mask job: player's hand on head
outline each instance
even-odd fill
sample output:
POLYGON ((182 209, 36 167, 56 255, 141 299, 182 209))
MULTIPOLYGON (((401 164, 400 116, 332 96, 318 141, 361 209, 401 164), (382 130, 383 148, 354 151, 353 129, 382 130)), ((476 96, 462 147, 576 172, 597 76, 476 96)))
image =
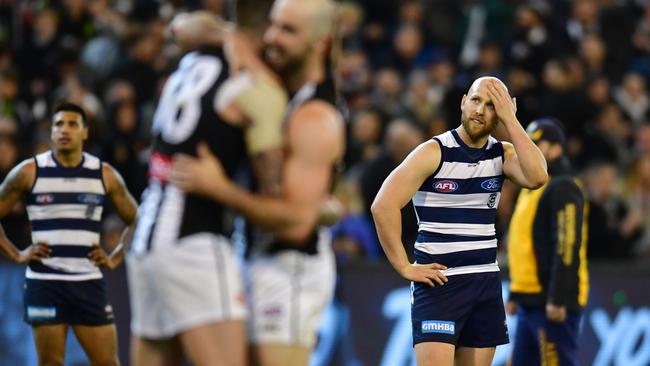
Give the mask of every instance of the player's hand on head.
POLYGON ((19 256, 17 258, 16 262, 20 264, 24 264, 28 263, 32 261, 39 261, 45 258, 50 257, 52 249, 46 243, 42 242, 35 243, 37 244, 32 244, 20 252, 19 256))
POLYGON ((197 158, 184 154, 179 154, 175 155, 172 167, 171 181, 183 191, 203 195, 209 195, 218 190, 222 182, 227 179, 222 166, 220 162, 217 158, 210 150, 206 143, 202 142, 197 145, 197 158))
POLYGON ((416 263, 410 264, 404 267, 400 274, 405 278, 412 281, 425 283, 432 287, 439 285, 444 285, 448 280, 446 276, 440 271, 448 268, 440 263, 420 264, 416 263))
POLYGON ((487 80, 487 88, 488 96, 491 100, 498 118, 502 121, 515 117, 517 109, 516 102, 516 98, 511 97, 503 84, 496 80, 487 80))

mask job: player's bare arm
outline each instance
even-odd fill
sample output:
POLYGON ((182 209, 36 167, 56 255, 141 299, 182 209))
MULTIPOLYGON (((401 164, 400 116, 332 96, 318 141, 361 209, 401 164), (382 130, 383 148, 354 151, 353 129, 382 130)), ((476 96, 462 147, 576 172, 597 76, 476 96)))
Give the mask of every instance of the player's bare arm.
POLYGON ((385 180, 374 201, 371 208, 372 213, 381 245, 391 264, 400 275, 408 280, 426 283, 433 287, 435 283, 442 286, 448 279, 439 271, 447 268, 443 265, 436 263, 422 265, 409 263, 401 238, 402 229, 401 224, 401 210, 412 198, 424 181, 434 172, 441 162, 441 152, 439 144, 433 140, 429 140, 416 148, 385 180))
POLYGON ((137 212, 137 204, 135 200, 129 192, 122 177, 113 167, 106 163, 102 163, 102 170, 103 178, 106 189, 106 195, 111 201, 115 209, 120 217, 127 226, 122 234, 120 243, 114 248, 110 254, 107 254, 99 244, 96 244, 88 256, 97 266, 113 269, 119 266, 123 261, 125 252, 128 242, 127 238, 131 235, 137 212))
MULTIPOLYGON (((30 190, 34 182, 36 169, 34 159, 29 159, 22 162, 12 169, 0 186, 0 218, 4 217, 11 212, 14 206, 22 197, 26 193, 30 190)), ((47 257, 51 254, 51 248, 44 243, 38 243, 32 244, 25 249, 21 251, 7 238, 1 224, 0 227, 0 248, 14 263, 25 264, 31 261, 37 261, 47 257)))
POLYGON ((516 108, 516 100, 510 96, 506 88, 500 81, 494 80, 487 81, 488 89, 488 95, 492 101, 497 115, 510 137, 512 144, 503 141, 504 155, 504 172, 507 177, 517 184, 526 188, 535 189, 540 187, 545 184, 548 178, 546 161, 542 153, 528 136, 523 128, 515 116, 516 108))

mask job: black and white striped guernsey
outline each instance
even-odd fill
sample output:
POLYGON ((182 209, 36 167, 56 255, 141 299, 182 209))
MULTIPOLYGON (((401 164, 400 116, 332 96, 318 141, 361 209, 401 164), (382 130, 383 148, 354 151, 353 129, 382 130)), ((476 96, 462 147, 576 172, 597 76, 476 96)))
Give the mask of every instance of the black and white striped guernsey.
POLYGON ((441 145, 441 162, 436 172, 426 179, 413 198, 413 202, 418 220, 419 232, 415 247, 415 255, 418 263, 440 263, 448 267, 443 273, 450 275, 500 271, 496 260, 497 244, 495 225, 496 211, 504 178, 503 169, 503 145, 491 136, 483 148, 472 148, 465 144, 454 129, 433 138, 441 145))
POLYGON ((96 265, 86 258, 93 244, 100 244, 101 220, 105 195, 105 189, 102 176, 102 163, 100 159, 84 152, 81 163, 75 167, 63 167, 56 159, 52 150, 35 156, 36 168, 36 178, 32 189, 27 198, 27 212, 32 228, 32 243, 43 242, 51 246, 52 252, 50 257, 38 262, 29 263, 26 273, 26 279, 82 281, 102 278, 102 274, 96 265))

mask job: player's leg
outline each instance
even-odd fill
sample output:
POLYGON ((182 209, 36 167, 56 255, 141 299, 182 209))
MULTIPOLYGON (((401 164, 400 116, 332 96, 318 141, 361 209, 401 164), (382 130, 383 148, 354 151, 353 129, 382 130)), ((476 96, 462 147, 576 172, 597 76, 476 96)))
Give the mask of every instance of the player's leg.
POLYGON ((63 366, 66 343, 67 331, 68 328, 66 324, 44 324, 42 325, 36 325, 32 326, 32 330, 35 344, 38 356, 38 364, 41 366, 63 366))
POLYGON ((229 241, 222 237, 207 233, 189 236, 180 240, 178 245, 160 254, 157 269, 156 288, 165 305, 162 320, 163 328, 177 336, 183 352, 188 360, 195 365, 247 365, 246 338, 246 307, 241 274, 235 254, 229 241))
POLYGON ((460 333, 457 345, 456 356, 457 364, 463 366, 491 366, 497 345, 509 343, 509 339, 502 293, 500 276, 498 272, 473 274, 472 285, 475 301, 474 305, 470 311, 466 322, 460 333))
POLYGON ((105 283, 102 279, 65 283, 67 310, 66 319, 87 356, 91 365, 119 365, 117 349, 117 334, 112 307, 109 303, 105 283))
POLYGON ((511 366, 521 366, 536 365, 541 363, 540 356, 539 330, 542 329, 544 322, 544 316, 541 310, 532 310, 520 305, 517 314, 517 329, 513 345, 511 366))
POLYGON ((311 349, 307 347, 277 345, 263 344, 259 344, 252 347, 250 351, 251 364, 257 366, 277 366, 281 365, 294 366, 303 366, 308 364, 311 349))
POLYGON ((270 366, 288 365, 293 366, 307 366, 311 352, 316 343, 317 330, 323 312, 332 300, 335 285, 336 269, 330 244, 330 237, 325 233, 320 233, 316 253, 311 254, 289 251, 263 258, 254 259, 249 267, 251 311, 253 315, 250 330, 252 343, 250 352, 253 365, 270 366))
POLYGON ((417 343, 415 346, 416 362, 418 366, 454 366, 454 353, 455 347, 453 344, 438 342, 425 342, 423 343, 417 343))
POLYGON ((119 365, 117 346, 117 334, 115 324, 108 324, 99 326, 73 325, 72 328, 74 333, 85 352, 92 366, 112 366, 119 365))
POLYGON ((182 358, 182 353, 181 348, 176 338, 165 340, 150 340, 144 339, 132 334, 131 341, 131 351, 130 358, 132 366, 177 366, 181 364, 182 358))
POLYGON ((38 358, 39 365, 63 365, 68 327, 66 317, 68 310, 65 305, 67 293, 66 284, 61 281, 38 280, 26 278, 25 282, 24 295, 24 320, 31 325, 38 358))
POLYGON ((496 349, 496 347, 474 348, 463 347, 459 347, 456 351, 455 355, 456 365, 461 366, 488 366, 492 365, 492 363, 496 349))
POLYGON ((214 323, 197 326, 180 334, 179 339, 183 350, 190 363, 197 366, 206 366, 219 364, 231 366, 243 366, 247 364, 246 346, 246 326, 244 321, 223 321, 225 322, 214 323))
POLYGON ((578 347, 577 342, 579 331, 579 325, 580 317, 579 313, 569 311, 566 320, 560 323, 550 321, 544 317, 544 327, 540 331, 540 354, 542 358, 542 364, 566 366, 573 366, 578 364, 578 347))

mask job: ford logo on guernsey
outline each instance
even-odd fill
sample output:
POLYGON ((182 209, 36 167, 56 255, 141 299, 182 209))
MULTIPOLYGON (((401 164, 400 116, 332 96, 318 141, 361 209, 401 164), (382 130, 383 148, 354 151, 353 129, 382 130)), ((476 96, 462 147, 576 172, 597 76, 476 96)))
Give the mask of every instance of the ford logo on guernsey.
POLYGON ((482 182, 481 185, 482 188, 488 191, 493 191, 491 192, 498 191, 501 187, 501 180, 498 178, 492 178, 482 182))
POLYGON ((458 189, 458 185, 456 182, 449 180, 441 180, 443 181, 439 181, 434 184, 434 189, 439 192, 446 193, 454 192, 458 189))

